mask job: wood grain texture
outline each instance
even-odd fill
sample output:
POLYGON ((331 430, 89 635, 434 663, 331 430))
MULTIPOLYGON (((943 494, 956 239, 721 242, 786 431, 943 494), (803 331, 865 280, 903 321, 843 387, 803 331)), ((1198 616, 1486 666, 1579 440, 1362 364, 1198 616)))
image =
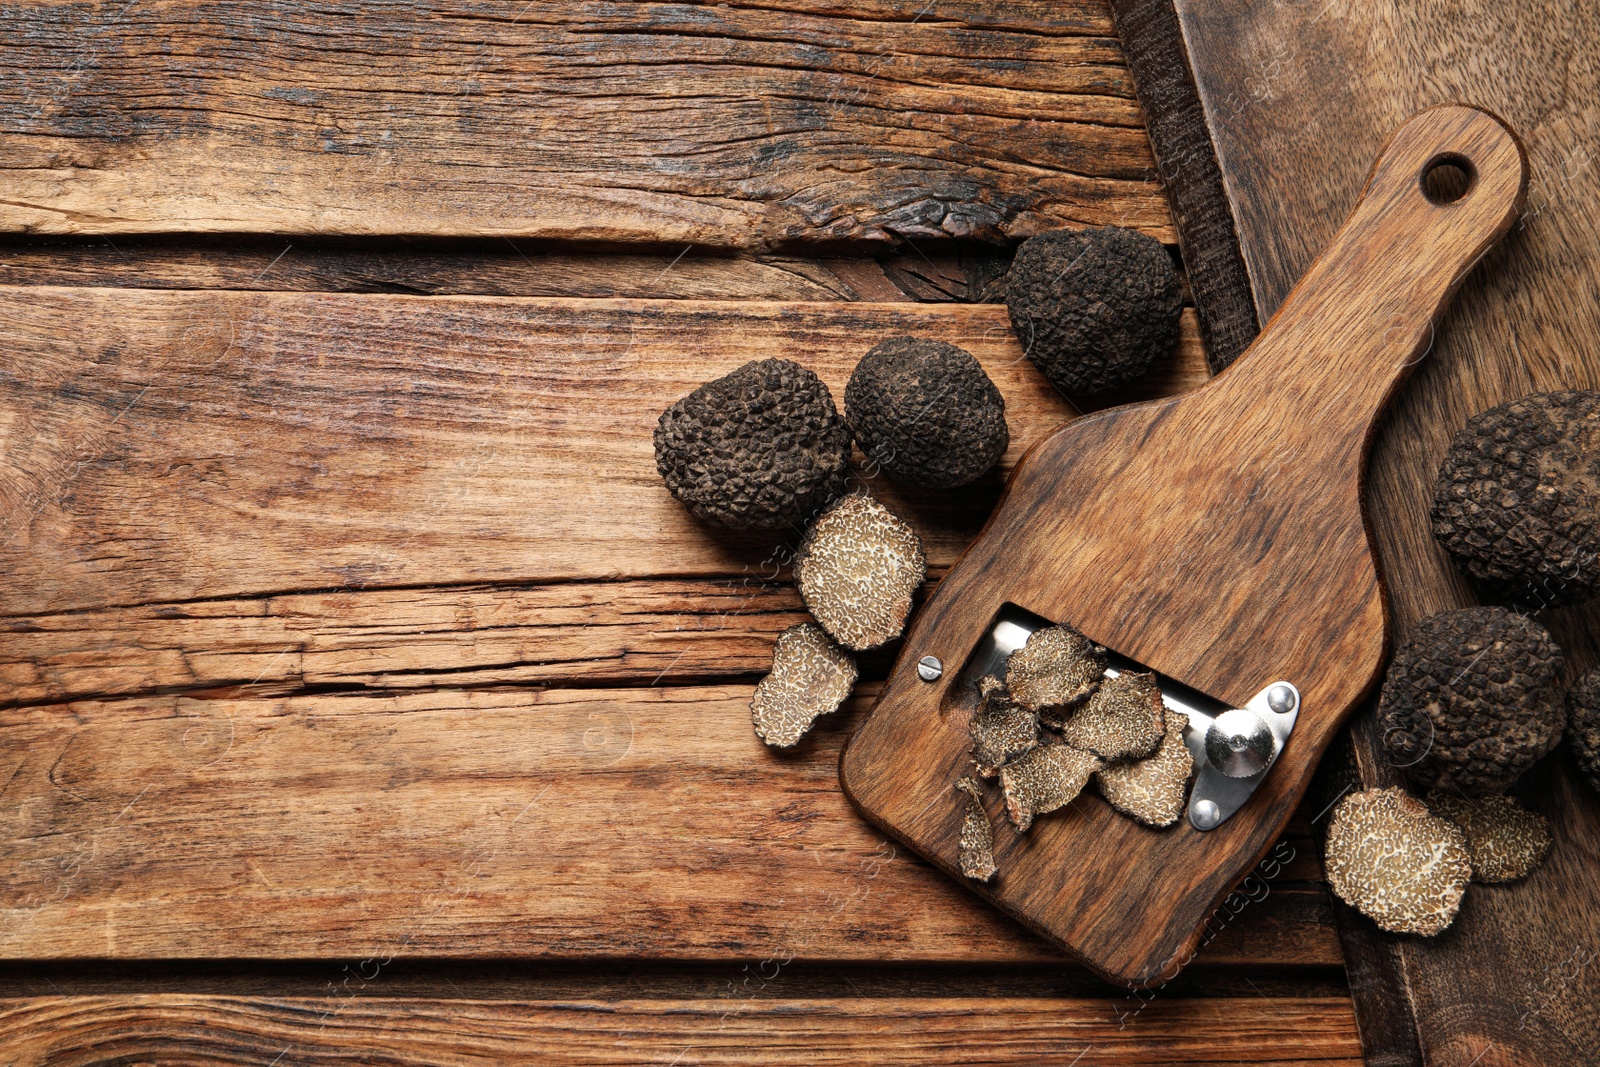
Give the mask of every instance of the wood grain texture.
MULTIPOLYGON (((31 287, 0 289, 0 321, 10 353, 0 384, 0 569, 0 615, 19 615, 296 591, 636 577, 776 577, 800 531, 787 538, 738 536, 700 526, 668 495, 655 469, 651 436, 661 410, 702 382, 756 358, 789 356, 816 370, 840 400, 852 366, 876 340, 905 333, 938 337, 968 348, 984 363, 1007 399, 1013 445, 1005 464, 1073 413, 1019 352, 1002 307, 898 304, 796 304, 514 300, 294 294, 183 293, 31 287)), ((873 489, 918 526, 933 565, 947 565, 964 548, 999 489, 999 474, 960 494, 899 495, 873 478, 873 489)), ((1190 317, 1180 355, 1146 384, 1151 394, 1173 393, 1204 372, 1190 317)))
MULTIPOLYGON (((1426 519, 1435 473, 1453 432, 1473 413, 1530 391, 1600 387, 1600 210, 1600 168, 1595 159, 1597 75, 1593 64, 1600 14, 1591 2, 1513 11, 1475 0, 1433 0, 1415 5, 1369 0, 1331 5, 1176 2, 1184 39, 1225 176, 1257 307, 1270 313, 1319 248, 1359 186, 1362 160, 1411 109, 1445 100, 1468 100, 1496 109, 1523 136, 1531 162, 1528 207, 1503 247, 1487 259, 1438 331, 1434 354, 1403 392, 1374 445, 1370 494, 1374 530, 1399 636, 1430 612, 1475 602, 1475 593, 1430 536, 1426 519)), ((1595 930, 1600 927, 1600 888, 1593 842, 1600 839, 1600 804, 1559 757, 1528 779, 1528 799, 1557 826, 1554 859, 1533 878, 1517 885, 1470 891, 1455 927, 1433 941, 1389 938, 1355 913, 1343 909, 1347 949, 1362 966, 1351 975, 1370 1063, 1507 1064, 1597 1061, 1595 930)), ((1600 661, 1600 626, 1592 606, 1540 614, 1566 651, 1572 674, 1600 661)), ((1353 728, 1364 783, 1389 785, 1399 777, 1382 759, 1367 718, 1353 728)))
POLYGON ((112 8, 85 0, 35 0, 7 7, 0 98, 0 166, 7 176, 0 231, 47 233, 211 232, 549 237, 753 247, 794 240, 891 240, 910 236, 1013 238, 1065 224, 1122 223, 1171 239, 1170 222, 1106 6, 1097 0, 949 4, 933 14, 910 0, 756 6, 489 2, 284 5, 170 0, 112 8))
MULTIPOLYGON (((750 685, 561 691, 502 689, 84 701, 5 712, 0 823, 9 859, 0 891, 0 958, 13 959, 483 957, 1060 961, 1060 955, 861 822, 837 787, 836 753, 872 689, 793 754, 778 756, 755 739, 749 716, 750 685)), ((1304 835, 1289 839, 1283 869, 1258 898, 1214 918, 1206 964, 1338 964, 1327 897, 1304 835)))
POLYGON ((1208 915, 1266 851, 1297 804, 1337 727, 1375 684, 1384 655, 1388 625, 1362 508, 1367 444, 1389 395, 1431 343, 1433 320, 1469 267, 1509 228, 1522 201, 1527 174, 1519 145, 1501 123, 1481 111, 1437 108, 1412 118, 1387 144, 1353 213, 1243 358, 1207 385, 1183 397, 1110 410, 1070 423, 1027 454, 983 532, 913 621, 876 712, 851 743, 840 769, 846 790, 869 817, 954 873, 961 803, 951 786, 971 766, 968 727, 972 701, 962 699, 960 670, 1006 603, 1080 630, 1093 640, 1235 708, 1279 678, 1298 686, 1303 708, 1287 749, 1245 807, 1215 831, 1202 832, 1187 823, 1154 832, 1088 796, 1025 836, 1002 831, 996 844, 997 884, 973 887, 1113 981, 1143 984, 1182 969, 1208 915), (1478 178, 1460 201, 1438 206, 1423 194, 1422 177, 1434 159, 1448 152, 1471 161, 1478 178), (920 680, 917 661, 930 654, 953 666, 939 685, 920 680))
POLYGON ((1249 294, 1247 275, 1222 174, 1177 17, 1170 0, 1113 0, 1112 5, 1158 163, 1158 170, 1171 205, 1184 263, 1201 265, 1194 273, 1194 301, 1211 369, 1218 372, 1244 352, 1259 331, 1261 319, 1249 294))
POLYGON ((41 997, 0 1003, 0 1052, 13 1067, 89 1067, 112 1055, 172 1064, 374 1063, 395 1067, 497 1064, 622 1065, 669 1062, 688 1064, 782 1063, 833 1064, 997 1064, 1136 1063, 1153 1065, 1294 1064, 1357 1067, 1359 1048, 1348 1003, 1336 999, 1258 998, 1176 1001, 1153 1006, 1134 1026, 1118 1028, 1114 1002, 1057 998, 924 998, 710 1001, 517 1002, 404 998, 352 1000, 149 995, 124 997, 41 997))
POLYGON ((0 284, 186 289, 600 298, 799 301, 982 301, 984 285, 1003 275, 1010 261, 1006 250, 964 242, 917 242, 915 247, 877 248, 871 257, 846 250, 812 255, 728 252, 681 246, 659 251, 513 241, 363 242, 351 248, 345 242, 238 238, 149 239, 123 238, 20 240, 0 245, 0 284))

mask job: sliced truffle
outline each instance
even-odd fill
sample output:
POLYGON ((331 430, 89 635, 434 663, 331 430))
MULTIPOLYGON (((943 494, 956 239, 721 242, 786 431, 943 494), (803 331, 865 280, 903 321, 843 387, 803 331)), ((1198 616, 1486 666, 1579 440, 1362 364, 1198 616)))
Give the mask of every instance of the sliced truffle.
POLYGON ((740 529, 769 530, 802 523, 844 490, 850 447, 849 427, 838 414, 826 385, 812 372, 789 360, 769 359, 750 362, 726 376, 704 384, 665 410, 654 433, 657 468, 671 493, 696 517, 713 524, 740 529))
POLYGON ((1166 726, 1166 715, 1155 674, 1124 671, 1116 676, 1103 680, 1083 708, 1072 715, 1063 726, 1062 737, 1067 743, 1092 752, 1105 761, 1142 759, 1153 754, 1162 741, 1166 726))
POLYGON ((969 724, 973 759, 985 777, 992 777, 993 771, 1031 750, 1038 740, 1038 713, 1013 701, 1002 683, 993 678, 986 677, 979 682, 980 697, 978 707, 969 724))
POLYGON ((1178 336, 1183 288, 1171 256, 1158 240, 1119 226, 1072 231, 1056 231, 1032 237, 1020 246, 1007 277, 1007 304, 1014 331, 1027 356, 1057 388, 1070 395, 1088 396, 1125 386, 1139 379, 1172 350, 1178 336))
POLYGON ((750 706, 757 736, 770 747, 785 748, 795 745, 810 728, 817 717, 835 711, 849 695, 857 679, 857 667, 852 657, 834 645, 820 628, 807 622, 783 630, 776 642, 771 670, 757 685, 750 706))
POLYGON ((1340 898, 1374 920, 1381 928, 1393 932, 1433 936, 1448 927, 1455 917, 1472 871, 1465 836, 1453 822, 1430 813, 1425 805, 1399 788, 1355 792, 1342 799, 1332 814, 1326 845, 1326 872, 1331 887, 1340 898))
POLYGON ((1564 391, 1531 395, 1490 409, 1470 419, 1453 440, 1439 471, 1432 511, 1433 533, 1475 580, 1490 594, 1533 609, 1583 601, 1600 589, 1600 405, 1600 392, 1564 391))
POLYGON ((963 776, 955 786, 967 796, 958 847, 958 860, 963 876, 982 882, 988 882, 997 871, 994 859, 992 829, 979 786, 972 778, 963 776))
POLYGON ((1007 667, 1006 682, 1014 700, 1034 709, 1061 709, 1070 708, 1089 696, 1099 683, 1106 666, 1105 653, 1080 633, 1068 626, 1052 626, 1033 632, 1022 647, 1011 654, 1007 667))
POLYGON ((911 610, 912 596, 925 577, 926 565, 922 546, 913 529, 866 494, 851 494, 831 505, 810 528, 795 559, 795 573, 800 592, 811 614, 842 646, 858 651, 877 646, 899 635, 911 610))
POLYGON ((1563 656, 1545 629, 1527 617, 1499 607, 1475 607, 1442 612, 1422 620, 1394 655, 1383 685, 1378 715, 1381 737, 1391 763, 1406 769, 1412 779, 1429 790, 1455 790, 1473 796, 1503 791, 1559 742, 1567 716, 1559 679, 1563 656))
POLYGON ((1000 780, 1008 815, 1019 832, 1028 830, 1035 816, 1053 811, 1069 803, 1078 796, 1093 773, 1104 764, 1093 754, 1059 742, 1040 743, 1018 760, 1000 769, 1000 780))
POLYGON ((1574 755, 1581 770, 1593 788, 1600 792, 1600 666, 1586 671, 1570 690, 1568 696, 1570 719, 1567 732, 1574 755))
POLYGON ((1173 824, 1183 812, 1194 767, 1193 759, 1184 739, 1185 717, 1177 714, 1167 715, 1166 731, 1155 755, 1142 760, 1108 766, 1096 772, 1095 780, 1101 794, 1115 809, 1149 826, 1162 827, 1173 824))
POLYGON ((942 341, 901 336, 879 343, 858 363, 845 391, 846 419, 864 453, 891 479, 918 486, 948 488, 969 484, 994 466, 1010 444, 1003 397, 975 358, 963 349, 942 341))
POLYGON ((1504 795, 1470 798, 1455 794, 1434 794, 1427 797, 1427 806, 1435 814, 1451 821, 1464 831, 1474 880, 1489 883, 1502 883, 1522 878, 1538 866, 1549 852, 1553 840, 1548 822, 1543 816, 1523 808, 1511 797, 1504 795))

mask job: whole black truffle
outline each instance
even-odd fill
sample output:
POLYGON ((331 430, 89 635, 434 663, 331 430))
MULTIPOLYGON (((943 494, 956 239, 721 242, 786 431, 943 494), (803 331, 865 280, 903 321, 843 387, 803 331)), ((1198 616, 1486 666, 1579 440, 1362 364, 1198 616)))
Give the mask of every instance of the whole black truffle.
POLYGON ((1559 682, 1563 656, 1545 629, 1525 616, 1497 607, 1474 607, 1443 612, 1424 619, 1395 654, 1382 689, 1378 717, 1382 740, 1391 761, 1427 789, 1456 789, 1471 796, 1502 792, 1558 743, 1566 723, 1566 708, 1559 682))
POLYGON ((1595 667, 1583 674, 1570 690, 1568 696, 1569 721, 1567 735, 1578 764, 1592 787, 1600 792, 1600 667, 1595 667))
POLYGON ((1007 279, 1007 302, 1012 325, 1027 356, 1057 388, 1069 394, 1091 395, 1128 385, 1142 376, 1171 351, 1178 335, 1183 286, 1169 254, 1157 240, 1133 230, 1115 226, 1047 233, 1026 240, 1018 250, 1007 279))
POLYGON ((1431 518, 1434 534, 1476 581, 1491 595, 1537 608, 1587 600, 1600 586, 1600 392, 1565 391, 1531 395, 1490 409, 1470 419, 1454 439, 1439 472, 1431 518))
POLYGON ((845 392, 846 419, 863 451, 889 478, 915 485, 944 488, 966 485, 993 467, 1009 445, 1004 400, 977 360, 967 351, 942 341, 905 336, 888 339, 871 349, 854 370, 845 392))
POLYGON ((742 529, 768 530, 803 522, 844 490, 851 437, 825 384, 812 372, 787 359, 753 361, 725 376, 701 386, 663 411, 654 434, 657 467, 672 494, 696 516, 713 524, 742 529))

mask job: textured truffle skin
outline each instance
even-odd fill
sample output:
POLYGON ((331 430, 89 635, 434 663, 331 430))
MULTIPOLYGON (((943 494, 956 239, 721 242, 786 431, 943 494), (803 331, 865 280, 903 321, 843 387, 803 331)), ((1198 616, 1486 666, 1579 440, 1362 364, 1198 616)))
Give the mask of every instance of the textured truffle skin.
POLYGON ((1390 932, 1433 936, 1448 927, 1456 916, 1472 871, 1465 835, 1453 822, 1430 813, 1424 804, 1401 789, 1394 788, 1351 793, 1340 801, 1330 820, 1325 852, 1327 880, 1336 894, 1390 932))
POLYGON ((958 862, 964 876, 982 882, 990 881, 997 869, 994 861, 992 829, 978 784, 971 777, 961 777, 955 788, 967 796, 958 846, 958 862))
POLYGON ((980 683, 979 705, 969 724, 973 760, 983 777, 991 777, 997 769, 1019 758, 1035 747, 1038 741, 1039 716, 1035 711, 1013 701, 1003 685, 994 678, 983 678, 980 683))
POLYGON ((1179 715, 1169 715, 1165 734, 1155 755, 1139 761, 1109 765, 1096 772, 1095 779, 1102 795, 1112 807, 1146 825, 1159 828, 1174 824, 1183 811, 1194 766, 1193 758, 1184 740, 1185 718, 1179 715))
POLYGON ((1125 672, 1102 682, 1085 705, 1067 720, 1061 735, 1068 744, 1091 752, 1105 760, 1143 759, 1155 753, 1162 741, 1166 728, 1166 717, 1160 690, 1154 674, 1125 672))
POLYGON ((950 488, 968 484, 992 468, 1010 444, 1003 397, 975 358, 963 349, 942 341, 904 336, 892 338, 872 348, 856 367, 845 391, 846 420, 863 452, 892 480, 932 488, 950 488))
POLYGON ((1011 654, 1007 664, 1006 683, 1014 699, 1025 706, 1037 709, 1063 709, 1074 706, 1090 695, 1098 685, 1106 667, 1105 652, 1075 630, 1065 626, 1052 626, 1033 632, 1022 647, 1011 654))
POLYGON ((1019 759, 1000 770, 1000 779, 1008 815, 1019 832, 1027 831, 1036 816, 1056 810, 1074 800, 1103 763, 1096 755, 1062 743, 1044 743, 1036 746, 1019 759))
POLYGON ((1534 608, 1581 602, 1600 588, 1600 393, 1566 391, 1531 395, 1490 409, 1470 419, 1454 439, 1440 469, 1431 516, 1434 534, 1489 595, 1534 608))
POLYGON ((771 359, 750 362, 725 376, 701 386, 662 412, 654 436, 657 467, 670 492, 694 515, 707 522, 736 529, 769 530, 803 522, 843 491, 848 471, 850 433, 826 386, 814 373, 789 360, 771 359))
POLYGON ((1183 287, 1169 254, 1158 241, 1136 231, 1115 226, 1072 231, 1056 231, 1029 238, 1019 249, 1007 278, 1007 303, 1013 328, 1027 356, 1057 388, 1068 394, 1089 396, 1133 383, 1170 352, 1177 338, 1183 287))
POLYGON ((1471 796, 1502 792, 1560 741, 1567 714, 1559 682, 1563 656, 1545 629, 1527 617, 1499 607, 1476 607, 1438 613, 1423 620, 1394 656, 1384 682, 1378 714, 1381 734, 1390 760, 1427 789, 1454 789, 1471 796))
POLYGON ((1600 793, 1600 667, 1592 668, 1579 678, 1568 694, 1570 720, 1567 733, 1576 760, 1591 786, 1600 793))

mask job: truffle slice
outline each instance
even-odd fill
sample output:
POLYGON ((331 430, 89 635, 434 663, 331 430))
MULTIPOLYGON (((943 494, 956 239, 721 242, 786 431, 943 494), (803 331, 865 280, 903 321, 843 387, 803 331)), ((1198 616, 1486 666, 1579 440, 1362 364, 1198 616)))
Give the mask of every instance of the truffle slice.
POLYGON ((1007 667, 1006 682, 1014 700, 1033 709, 1063 709, 1076 704, 1090 695, 1099 683, 1106 666, 1104 651, 1096 646, 1080 633, 1068 626, 1054 626, 1032 632, 1023 647, 1010 654, 1007 667))
POLYGON ((1595 667, 1584 673, 1569 691, 1568 700, 1570 718, 1567 733, 1576 761, 1587 780, 1596 791, 1600 791, 1600 667, 1595 667))
POLYGON ((1102 681, 1085 706, 1066 721, 1061 735, 1068 744, 1090 751, 1107 761, 1145 758, 1153 754, 1161 743, 1166 728, 1166 716, 1159 687, 1154 674, 1125 671, 1102 681))
POLYGON ((1035 816, 1053 811, 1069 803, 1077 797, 1094 772, 1102 766, 1102 761, 1093 754, 1059 742, 1049 742, 1038 745, 1017 761, 1000 769, 1000 780, 1008 815, 1019 832, 1028 830, 1035 816))
POLYGON ((1377 718, 1389 760, 1425 788, 1477 796, 1503 791, 1559 742, 1567 716, 1559 680, 1563 656, 1545 629, 1527 617, 1499 607, 1476 607, 1442 612, 1422 620, 1393 657, 1383 685, 1377 718))
POLYGON ((959 866, 964 876, 982 882, 990 881, 997 869, 994 861, 992 829, 978 784, 971 778, 964 776, 956 783, 956 788, 967 796, 958 849, 959 866))
POLYGON ((1027 356, 1057 388, 1071 395, 1093 395, 1133 383, 1171 351, 1178 336, 1183 288, 1171 257, 1159 241, 1131 229, 1106 227, 1071 231, 1056 231, 1032 237, 1021 245, 1008 274, 1006 299, 1012 326, 1027 356))
POLYGON ((984 777, 991 777, 995 770, 1031 750, 1038 740, 1038 717, 1037 713, 1013 701, 1002 683, 991 677, 981 679, 979 705, 969 724, 973 758, 984 777))
POLYGON ((701 386, 663 411, 654 434, 657 467, 670 492, 695 516, 708 523, 740 529, 771 530, 802 523, 844 490, 850 451, 850 434, 826 386, 814 373, 789 360, 771 359, 750 362, 725 376, 701 386))
POLYGON ((1455 917, 1472 871, 1465 835, 1453 822, 1430 813, 1425 805, 1399 788, 1355 792, 1342 799, 1332 815, 1326 845, 1326 873, 1335 894, 1389 931, 1432 936, 1447 928, 1455 917))
POLYGON ((835 646, 821 629, 807 622, 783 630, 776 642, 771 672, 757 685, 750 706, 757 736, 770 747, 785 748, 795 745, 810 728, 817 717, 835 711, 849 695, 857 679, 857 667, 852 657, 835 646))
POLYGON ((911 610, 912 596, 926 576, 924 549, 912 528, 866 494, 851 494, 831 505, 810 528, 795 559, 795 573, 802 599, 819 624, 844 647, 859 651, 877 646, 899 635, 911 610))
POLYGON ((1477 414, 1456 434, 1439 471, 1431 517, 1433 532, 1463 568, 1490 594, 1534 609, 1583 601, 1600 589, 1600 439, 1600 391, 1566 391, 1530 395, 1477 414))
POLYGON ((1501 795, 1473 799, 1454 794, 1433 794, 1425 802, 1431 811, 1457 825, 1465 834, 1474 882, 1503 883, 1523 878, 1541 863, 1551 848, 1552 836, 1548 822, 1543 816, 1522 808, 1512 797, 1501 795))
POLYGON ((891 479, 919 486, 947 488, 968 484, 992 468, 1010 444, 1003 398, 976 359, 964 349, 942 341, 901 336, 879 343, 858 363, 845 391, 846 419, 864 453, 891 479))
POLYGON ((1117 810, 1149 826, 1164 827, 1175 823, 1183 811, 1194 766, 1192 756, 1184 740, 1185 716, 1172 714, 1167 716, 1166 731, 1155 755, 1140 761, 1107 766, 1096 772, 1095 779, 1101 795, 1117 810))

